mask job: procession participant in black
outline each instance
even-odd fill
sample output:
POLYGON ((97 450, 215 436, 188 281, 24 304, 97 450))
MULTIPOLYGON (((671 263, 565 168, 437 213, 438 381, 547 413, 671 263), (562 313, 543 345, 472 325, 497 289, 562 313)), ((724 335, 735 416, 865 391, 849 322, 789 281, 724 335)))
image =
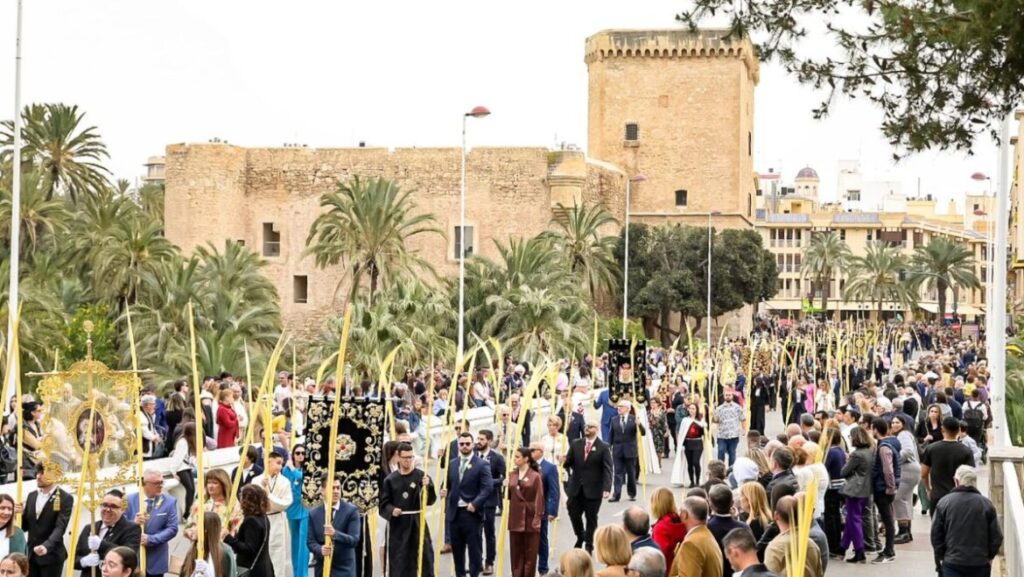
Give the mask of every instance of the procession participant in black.
POLYGON ((38 489, 29 493, 25 506, 18 504, 16 512, 23 513, 22 528, 27 536, 27 548, 31 575, 59 575, 63 573, 63 567, 67 554, 63 538, 69 524, 74 504, 74 497, 62 489, 53 481, 51 473, 46 473, 43 465, 40 461, 35 468, 38 489))
POLYGON ((473 452, 473 436, 466 432, 459 435, 457 446, 459 453, 450 461, 445 486, 440 493, 441 497, 446 499, 446 518, 450 519, 451 541, 456 577, 466 577, 466 558, 468 553, 470 577, 478 577, 482 570, 482 531, 483 509, 492 491, 491 467, 487 463, 473 452))
POLYGON ((483 575, 492 575, 496 554, 495 523, 496 512, 502 497, 501 487, 506 475, 506 461, 502 455, 491 449, 494 435, 492 431, 485 429, 478 434, 476 447, 479 457, 489 464, 492 481, 492 491, 484 505, 482 512, 483 536, 485 544, 485 558, 483 575))
POLYGON ((749 428, 761 432, 765 432, 765 414, 769 401, 769 381, 762 371, 758 371, 756 375, 753 379, 750 394, 750 424, 749 428))
POLYGON ((642 424, 637 423, 635 418, 630 413, 631 405, 630 401, 623 399, 617 403, 618 416, 611 422, 611 436, 609 441, 611 445, 614 464, 614 490, 613 495, 609 502, 616 502, 620 500, 623 482, 625 481, 629 498, 633 502, 636 498, 636 484, 638 469, 638 454, 637 433, 638 427, 641 435, 646 433, 642 424))
MULTIPOLYGON (((424 513, 424 508, 433 505, 437 498, 434 485, 424 471, 414 468, 415 455, 411 444, 402 442, 397 447, 399 469, 386 477, 381 486, 379 506, 379 513, 388 523, 387 554, 388 574, 395 577, 407 577, 416 575, 419 564, 415 553, 419 548, 420 514, 424 513), (420 502, 425 488, 426 494, 426 504, 420 502)), ((422 575, 434 575, 433 548, 428 526, 424 525, 422 575)))
POLYGON ((593 537, 598 521, 598 515, 602 499, 609 497, 612 486, 612 457, 610 447, 598 438, 598 422, 588 420, 585 430, 585 437, 573 442, 566 456, 563 466, 568 475, 568 481, 566 485, 567 508, 576 538, 575 548, 584 547, 588 552, 593 553, 593 537), (584 515, 587 521, 584 526, 584 515))
POLYGON ((114 488, 103 497, 100 506, 100 519, 94 523, 94 527, 84 526, 80 534, 74 562, 75 568, 85 571, 94 567, 98 567, 108 551, 119 546, 125 546, 137 552, 141 544, 142 527, 135 522, 124 517, 124 493, 114 488))

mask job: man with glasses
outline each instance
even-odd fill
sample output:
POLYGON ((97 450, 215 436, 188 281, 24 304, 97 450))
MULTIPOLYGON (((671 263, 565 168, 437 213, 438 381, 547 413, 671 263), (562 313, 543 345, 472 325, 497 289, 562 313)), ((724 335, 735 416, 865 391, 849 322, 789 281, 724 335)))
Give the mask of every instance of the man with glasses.
MULTIPOLYGON (((437 498, 434 485, 424 471, 414 468, 415 454, 410 443, 399 443, 396 449, 399 468, 388 475, 380 487, 379 514, 388 523, 387 540, 387 574, 397 576, 415 575, 419 564, 415 552, 419 549, 420 537, 420 516, 425 508, 434 504, 437 498)), ((424 524, 422 567, 422 575, 434 575, 433 548, 428 525, 424 524)), ((471 451, 472 439, 470 435, 469 444, 471 451)))
POLYGON ((90 526, 84 526, 80 535, 75 553, 74 568, 87 573, 91 568, 99 566, 103 558, 109 550, 119 546, 128 547, 137 552, 141 542, 142 528, 136 523, 124 518, 124 495, 120 490, 112 489, 104 496, 100 505, 101 519, 90 526))
MULTIPOLYGON (((465 432, 459 435, 457 444, 459 453, 448 464, 446 483, 439 496, 446 499, 446 517, 450 519, 451 541, 456 577, 467 577, 466 562, 468 557, 470 577, 479 577, 483 568, 482 539, 483 510, 493 490, 491 472, 491 466, 474 452, 473 434, 465 432)), ((391 575, 400 575, 392 570, 391 575)))
POLYGON ((602 499, 609 497, 612 486, 612 457, 610 447, 598 438, 598 424, 594 421, 587 421, 584 432, 585 438, 574 441, 566 455, 563 466, 568 475, 568 481, 566 485, 567 507, 576 539, 575 548, 585 548, 588 552, 593 553, 593 537, 597 524, 602 499))
POLYGON ((143 475, 143 507, 139 507, 139 493, 131 493, 127 499, 127 507, 124 518, 141 526, 140 542, 146 552, 146 577, 155 577, 162 576, 169 571, 169 543, 177 534, 179 521, 176 498, 163 493, 164 480, 162 474, 154 469, 147 469, 143 475))

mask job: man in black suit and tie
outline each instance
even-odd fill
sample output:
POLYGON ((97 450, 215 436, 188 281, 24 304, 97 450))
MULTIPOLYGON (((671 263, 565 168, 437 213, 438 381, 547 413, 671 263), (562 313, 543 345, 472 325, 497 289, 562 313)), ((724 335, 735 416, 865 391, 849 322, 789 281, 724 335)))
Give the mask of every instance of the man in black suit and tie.
POLYGON ((578 439, 571 444, 563 465, 568 474, 568 480, 566 486, 567 508, 576 538, 575 548, 585 547, 588 552, 593 553, 593 537, 598 520, 598 515, 602 499, 609 497, 612 484, 612 456, 609 446, 598 438, 599 427, 597 421, 587 421, 583 439, 578 439), (584 515, 587 519, 584 527, 584 515))
POLYGON ((29 493, 25 506, 18 504, 19 512, 23 512, 22 527, 26 534, 29 563, 29 575, 63 575, 63 565, 67 557, 67 553, 63 538, 69 524, 74 502, 73 496, 56 485, 53 481, 50 473, 45 473, 43 463, 38 463, 35 468, 38 489, 29 493))
MULTIPOLYGON (((356 555, 361 533, 361 519, 357 508, 350 503, 341 499, 341 480, 334 478, 332 505, 333 514, 330 526, 325 523, 324 502, 310 510, 308 533, 306 546, 315 559, 315 571, 311 577, 323 577, 325 557, 331 557, 331 577, 356 577, 356 555)), ((321 476, 321 494, 326 494, 327 480, 327 472, 321 476)))
POLYGON ((84 526, 79 537, 75 553, 74 567, 87 573, 91 567, 97 567, 110 549, 120 546, 125 546, 137 552, 140 546, 141 536, 141 527, 136 523, 124 517, 124 495, 121 491, 114 489, 105 494, 100 505, 101 519, 92 526, 84 526))
MULTIPOLYGON (((238 487, 238 495, 240 496, 241 489, 246 485, 251 483, 253 479, 263 473, 263 468, 260 462, 258 449, 251 444, 249 447, 240 447, 241 465, 242 469, 241 478, 238 487)), ((238 473, 238 466, 232 472, 231 477, 232 481, 238 473)))
POLYGON ((492 491, 486 502, 482 512, 483 534, 485 545, 485 559, 483 571, 483 575, 492 575, 496 556, 495 520, 497 509, 501 503, 502 493, 501 488, 506 475, 506 461, 500 453, 491 449, 494 435, 491 430, 484 429, 477 435, 477 449, 479 457, 489 464, 492 481, 492 491))
POLYGON ((610 440, 614 462, 614 491, 610 502, 620 501, 623 482, 625 480, 630 501, 636 501, 636 485, 638 452, 637 435, 638 427, 641 435, 645 433, 643 426, 637 423, 634 417, 630 413, 631 405, 630 401, 623 399, 617 403, 618 416, 612 421, 610 440))
POLYGON ((473 452, 474 444, 472 434, 465 432, 460 434, 457 443, 459 453, 448 463, 448 473, 445 486, 441 492, 441 497, 447 499, 446 516, 450 520, 451 542, 453 553, 456 577, 466 577, 466 557, 468 552, 470 577, 478 577, 482 569, 482 544, 481 540, 483 509, 492 491, 491 467, 487 463, 473 452))

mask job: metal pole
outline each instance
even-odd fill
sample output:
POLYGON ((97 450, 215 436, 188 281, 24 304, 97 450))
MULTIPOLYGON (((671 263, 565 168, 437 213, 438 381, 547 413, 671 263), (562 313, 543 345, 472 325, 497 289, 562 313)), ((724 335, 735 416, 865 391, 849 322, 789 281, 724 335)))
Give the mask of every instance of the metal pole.
POLYGON ((629 220, 630 208, 631 186, 631 180, 627 175, 626 184, 625 209, 624 242, 624 271, 623 269, 624 278, 622 316, 622 340, 627 339, 627 317, 629 262, 629 220))
POLYGON ((1005 402, 1006 353, 1005 349, 1007 316, 1006 311, 1007 259, 1009 200, 1008 160, 1009 126, 1009 118, 1005 118, 1001 127, 1001 135, 999 151, 999 177, 996 196, 994 253, 992 267, 992 291, 988 309, 990 320, 986 337, 991 378, 990 383, 994 425, 994 443, 998 446, 1010 445, 1006 423, 1005 402))
POLYGON ((712 252, 712 215, 709 211, 708 218, 708 247, 707 270, 707 329, 708 345, 709 351, 712 341, 712 309, 711 298, 712 252))
POLYGON ((467 116, 463 114, 462 121, 461 173, 460 202, 460 217, 458 258, 459 270, 459 299, 456 367, 460 366, 464 352, 465 276, 465 229, 466 207, 466 165, 467 161, 466 144, 466 132, 467 116))
MULTIPOLYGON (((7 350, 8 365, 13 361, 13 349, 15 325, 15 318, 19 310, 20 229, 21 162, 21 149, 22 145, 21 130, 22 121, 21 112, 21 97, 20 93, 21 79, 22 0, 17 0, 16 37, 14 115, 14 132, 13 139, 12 172, 11 242, 10 257, 7 350)), ((18 376, 14 371, 8 371, 10 380, 8 389, 13 396, 18 376)), ((9 399, 4 399, 5 406, 9 406, 9 399)))

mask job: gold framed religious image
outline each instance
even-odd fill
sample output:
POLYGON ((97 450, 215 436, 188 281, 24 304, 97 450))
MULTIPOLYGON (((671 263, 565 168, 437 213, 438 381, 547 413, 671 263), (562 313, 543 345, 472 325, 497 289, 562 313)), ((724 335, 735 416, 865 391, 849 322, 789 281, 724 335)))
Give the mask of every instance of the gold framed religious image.
POLYGON ((104 413, 98 409, 94 410, 90 405, 83 402, 72 416, 75 432, 73 439, 78 452, 85 454, 87 441, 89 445, 89 451, 93 454, 102 455, 107 439, 107 421, 104 413), (92 436, 89 440, 89 431, 90 417, 92 421, 92 436))

